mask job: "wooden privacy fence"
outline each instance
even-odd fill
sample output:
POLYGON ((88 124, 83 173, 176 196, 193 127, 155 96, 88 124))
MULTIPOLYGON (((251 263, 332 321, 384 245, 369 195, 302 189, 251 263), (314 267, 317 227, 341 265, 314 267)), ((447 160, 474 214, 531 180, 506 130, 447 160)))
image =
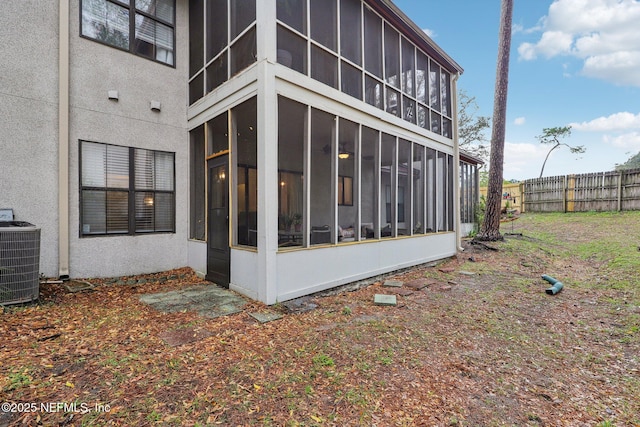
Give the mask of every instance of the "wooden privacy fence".
MULTIPOLYGON (((523 211, 523 207, 522 182, 517 182, 515 183, 503 183, 502 190, 502 196, 501 207, 504 208, 516 209, 519 211, 523 211)), ((480 187, 480 195, 486 197, 487 195, 487 187, 480 187)))
POLYGON ((529 212, 572 212, 640 210, 640 169, 549 177, 527 180, 522 183, 524 211, 529 212))

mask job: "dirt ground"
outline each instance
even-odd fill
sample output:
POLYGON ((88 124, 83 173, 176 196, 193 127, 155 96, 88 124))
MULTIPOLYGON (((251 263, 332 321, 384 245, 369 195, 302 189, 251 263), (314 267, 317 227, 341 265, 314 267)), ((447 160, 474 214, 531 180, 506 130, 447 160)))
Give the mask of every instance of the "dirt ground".
POLYGON ((201 282, 189 269, 119 280, 87 280, 96 286, 90 291, 71 293, 60 285, 42 285, 40 304, 8 308, 0 316, 0 402, 9 402, 0 412, 0 425, 229 426, 261 425, 266 426, 640 426, 640 214, 525 215, 503 227, 507 240, 482 246, 465 243, 465 250, 445 262, 411 268, 391 278, 405 282, 401 288, 383 286, 383 281, 352 291, 313 297, 316 309, 291 314, 283 305, 269 307, 250 301, 243 312, 210 320, 193 312, 162 313, 139 302, 140 295, 183 288, 201 282), (565 285, 560 293, 548 296, 542 274, 553 276, 565 285), (275 312, 284 314, 280 320, 259 324, 248 312, 275 312), (396 294, 397 306, 374 306, 374 294, 396 294))

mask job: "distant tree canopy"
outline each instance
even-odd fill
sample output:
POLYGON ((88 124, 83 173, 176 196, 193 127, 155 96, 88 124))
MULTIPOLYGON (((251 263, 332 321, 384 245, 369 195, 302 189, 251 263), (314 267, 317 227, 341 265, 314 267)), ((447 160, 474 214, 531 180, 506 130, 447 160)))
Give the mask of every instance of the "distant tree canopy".
POLYGON ((637 154, 630 157, 625 163, 616 165, 615 169, 619 171, 622 170, 635 169, 640 168, 640 152, 637 153, 637 154))
POLYGON ((458 129, 459 147, 466 152, 484 161, 486 166, 488 164, 489 152, 488 139, 484 131, 490 128, 491 117, 487 116, 475 116, 479 108, 474 97, 470 97, 465 91, 461 90, 458 94, 458 129))

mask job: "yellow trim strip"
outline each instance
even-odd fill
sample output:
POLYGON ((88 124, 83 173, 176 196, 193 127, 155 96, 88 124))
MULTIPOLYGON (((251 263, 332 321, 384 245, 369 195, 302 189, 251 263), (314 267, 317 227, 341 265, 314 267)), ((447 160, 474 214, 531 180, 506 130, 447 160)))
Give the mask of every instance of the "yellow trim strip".
POLYGON ((226 149, 213 154, 207 156, 205 160, 208 160, 225 155, 230 154, 230 150, 228 149, 226 149))

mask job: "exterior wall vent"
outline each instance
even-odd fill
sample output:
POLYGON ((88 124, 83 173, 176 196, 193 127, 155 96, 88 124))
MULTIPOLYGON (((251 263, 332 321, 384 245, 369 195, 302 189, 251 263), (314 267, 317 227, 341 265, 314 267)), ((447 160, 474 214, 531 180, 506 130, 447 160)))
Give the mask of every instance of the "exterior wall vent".
POLYGON ((153 99, 150 103, 150 109, 153 111, 160 112, 161 110, 161 103, 158 101, 153 101, 153 99))

